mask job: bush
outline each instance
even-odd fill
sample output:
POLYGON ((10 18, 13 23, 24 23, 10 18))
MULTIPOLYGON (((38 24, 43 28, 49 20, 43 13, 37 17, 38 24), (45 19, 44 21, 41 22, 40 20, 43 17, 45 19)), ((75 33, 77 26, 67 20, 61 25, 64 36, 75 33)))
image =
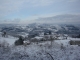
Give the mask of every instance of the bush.
POLYGON ((76 37, 79 38, 80 38, 80 34, 76 37))
POLYGON ((80 45, 80 41, 69 41, 70 45, 80 45))
POLYGON ((2 41, 0 41, 0 54, 3 53, 1 54, 6 53, 10 52, 10 50, 11 50, 8 42, 4 40, 2 41))
POLYGON ((24 39, 20 36, 18 40, 15 41, 15 45, 23 45, 23 43, 24 39))
POLYGON ((6 32, 3 32, 2 35, 2 37, 6 37, 6 32))
POLYGON ((9 47, 9 43, 7 41, 3 40, 4 41, 0 41, 0 47, 6 48, 9 47))
POLYGON ((70 45, 73 45, 73 41, 71 41, 73 40, 69 41, 70 45))

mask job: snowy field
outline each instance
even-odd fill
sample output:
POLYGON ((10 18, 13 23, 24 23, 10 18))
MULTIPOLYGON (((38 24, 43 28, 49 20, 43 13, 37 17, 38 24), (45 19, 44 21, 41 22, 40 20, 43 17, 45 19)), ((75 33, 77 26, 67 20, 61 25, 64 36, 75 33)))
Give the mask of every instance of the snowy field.
POLYGON ((16 41, 17 39, 17 38, 10 36, 9 36, 5 38, 0 36, 0 45, 2 43, 3 45, 5 41, 7 45, 8 44, 10 45, 8 47, 2 46, 4 47, 0 47, 0 60, 80 60, 80 46, 76 45, 70 45, 69 42, 71 40, 80 40, 80 39, 76 38, 70 38, 70 37, 66 40, 56 40, 52 42, 52 43, 51 45, 51 41, 45 41, 36 43, 38 42, 31 42, 31 44, 29 45, 24 46, 26 45, 16 46, 14 46, 15 39, 16 41))

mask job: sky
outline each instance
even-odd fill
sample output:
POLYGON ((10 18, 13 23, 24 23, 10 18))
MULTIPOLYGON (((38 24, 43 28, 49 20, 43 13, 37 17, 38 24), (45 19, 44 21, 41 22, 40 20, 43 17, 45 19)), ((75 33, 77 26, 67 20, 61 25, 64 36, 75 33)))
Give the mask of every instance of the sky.
MULTIPOLYGON (((51 17, 59 15, 71 14, 72 15, 80 15, 80 6, 79 8, 80 4, 80 0, 0 0, 0 23, 24 23, 22 24, 32 22, 36 19, 40 20, 38 19, 40 18, 44 18, 51 17)), ((64 16, 63 17, 64 19, 64 16)))

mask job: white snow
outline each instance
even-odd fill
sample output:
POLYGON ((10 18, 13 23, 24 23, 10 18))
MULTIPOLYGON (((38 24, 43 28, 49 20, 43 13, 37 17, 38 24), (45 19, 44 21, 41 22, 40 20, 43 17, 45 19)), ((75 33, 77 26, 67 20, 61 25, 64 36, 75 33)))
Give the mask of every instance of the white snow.
POLYGON ((43 37, 36 36, 35 38, 38 39, 42 39, 43 37))
MULTIPOLYGON (((69 38, 66 40, 56 40, 52 41, 52 43, 51 45, 51 41, 46 41, 35 43, 37 42, 33 42, 29 45, 23 46, 25 45, 16 46, 12 45, 15 41, 16 40, 18 39, 16 38, 11 36, 5 37, 1 37, 0 35, 0 41, 3 41, 4 40, 8 42, 11 46, 6 48, 6 50, 4 47, 0 47, 0 60, 54 60, 52 59, 57 60, 80 60, 80 46, 73 45, 71 46, 68 42, 71 40, 80 40, 80 39, 76 38, 69 38)), ((42 37, 35 37, 39 39, 42 37)))
POLYGON ((7 37, 0 37, 0 41, 7 41, 5 42, 9 43, 9 45, 15 44, 13 43, 19 38, 11 37, 13 36, 9 36, 7 37))

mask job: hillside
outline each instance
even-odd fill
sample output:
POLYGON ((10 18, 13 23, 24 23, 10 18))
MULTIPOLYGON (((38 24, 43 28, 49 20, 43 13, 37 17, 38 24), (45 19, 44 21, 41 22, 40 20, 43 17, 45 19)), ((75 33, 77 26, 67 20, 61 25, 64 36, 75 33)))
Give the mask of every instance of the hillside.
POLYGON ((17 38, 13 37, 10 36, 5 38, 6 37, 1 37, 0 35, 0 45, 3 45, 1 46, 0 47, 0 60, 6 60, 4 59, 9 60, 79 60, 80 59, 79 55, 80 57, 80 46, 76 45, 70 45, 69 42, 70 40, 77 41, 77 40, 80 41, 80 39, 78 38, 74 38, 68 37, 68 39, 62 40, 53 40, 52 42, 50 41, 36 42, 32 42, 28 45, 24 45, 16 46, 13 44, 17 38))

